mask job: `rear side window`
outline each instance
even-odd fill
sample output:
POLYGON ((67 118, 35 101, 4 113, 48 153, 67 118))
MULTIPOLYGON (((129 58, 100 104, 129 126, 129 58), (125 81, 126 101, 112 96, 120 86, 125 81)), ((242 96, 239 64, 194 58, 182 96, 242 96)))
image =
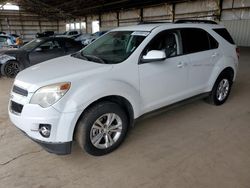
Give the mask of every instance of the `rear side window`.
POLYGON ((72 31, 68 34, 71 35, 75 35, 79 33, 76 31, 72 31))
POLYGON ((207 32, 201 29, 197 28, 183 28, 185 29, 181 29, 181 34, 183 45, 183 53, 185 54, 194 53, 202 51, 209 50, 210 49, 210 45, 208 36, 207 32))
POLYGON ((79 46, 76 44, 72 42, 74 41, 66 40, 67 39, 58 41, 60 44, 60 45, 67 49, 70 48, 76 48, 79 46))
POLYGON ((213 30, 227 41, 232 44, 235 44, 233 40, 228 31, 224 28, 220 28, 218 29, 213 29, 213 30))

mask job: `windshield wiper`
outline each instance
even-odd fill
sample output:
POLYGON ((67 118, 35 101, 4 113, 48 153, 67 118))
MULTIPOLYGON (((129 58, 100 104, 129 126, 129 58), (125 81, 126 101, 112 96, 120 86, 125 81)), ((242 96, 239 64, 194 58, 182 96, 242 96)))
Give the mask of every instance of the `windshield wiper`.
POLYGON ((71 57, 73 57, 85 60, 90 60, 85 56, 83 56, 81 52, 77 52, 72 54, 71 53, 71 57))
POLYGON ((94 55, 85 55, 82 53, 81 52, 81 56, 86 58, 86 59, 91 61, 91 60, 95 62, 100 62, 98 63, 106 64, 106 61, 99 57, 94 55))

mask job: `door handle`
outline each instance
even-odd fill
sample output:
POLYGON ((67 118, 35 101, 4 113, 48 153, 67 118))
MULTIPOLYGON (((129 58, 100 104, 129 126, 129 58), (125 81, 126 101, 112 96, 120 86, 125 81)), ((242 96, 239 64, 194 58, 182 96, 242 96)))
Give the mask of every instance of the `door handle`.
POLYGON ((183 62, 179 62, 177 65, 178 68, 181 68, 187 65, 187 64, 183 62))
POLYGON ((216 51, 215 53, 212 54, 212 57, 215 57, 219 55, 216 51))

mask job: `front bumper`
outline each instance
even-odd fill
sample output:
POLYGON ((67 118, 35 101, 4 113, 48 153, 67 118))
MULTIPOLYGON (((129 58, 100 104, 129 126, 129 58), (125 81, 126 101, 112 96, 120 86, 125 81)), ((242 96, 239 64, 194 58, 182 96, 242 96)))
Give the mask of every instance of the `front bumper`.
POLYGON ((29 100, 30 96, 24 97, 12 92, 11 95, 11 99, 8 110, 10 119, 13 124, 30 138, 36 142, 49 152, 59 154, 69 154, 71 150, 71 144, 73 137, 74 128, 76 124, 77 120, 79 116, 79 112, 74 112, 66 113, 60 112, 52 106, 46 108, 42 108, 41 106, 33 104, 29 104, 29 100), (41 135, 39 131, 39 126, 42 124, 47 124, 51 125, 50 137, 45 137, 41 135), (21 105, 22 105, 21 113, 17 113, 12 109, 11 104, 12 101, 21 105))
POLYGON ((53 153, 59 155, 66 155, 71 153, 71 148, 72 142, 58 143, 53 143, 41 141, 30 137, 23 131, 21 130, 25 135, 26 136, 41 146, 47 151, 50 153, 53 153))
POLYGON ((42 141, 31 139, 40 145, 47 151, 51 153, 53 153, 59 155, 66 155, 71 153, 71 146, 72 142, 58 143, 54 143, 40 142, 42 141))

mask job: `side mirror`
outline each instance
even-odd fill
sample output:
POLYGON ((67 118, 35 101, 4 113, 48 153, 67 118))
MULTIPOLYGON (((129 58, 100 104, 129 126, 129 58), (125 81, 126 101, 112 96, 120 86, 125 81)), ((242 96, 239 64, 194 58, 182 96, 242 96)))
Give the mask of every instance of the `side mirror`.
POLYGON ((39 47, 35 49, 35 52, 41 52, 42 50, 43 49, 39 47))
POLYGON ((150 51, 145 55, 142 57, 142 61, 143 63, 155 61, 161 61, 165 59, 166 59, 166 53, 164 51, 156 50, 152 50, 150 51))

